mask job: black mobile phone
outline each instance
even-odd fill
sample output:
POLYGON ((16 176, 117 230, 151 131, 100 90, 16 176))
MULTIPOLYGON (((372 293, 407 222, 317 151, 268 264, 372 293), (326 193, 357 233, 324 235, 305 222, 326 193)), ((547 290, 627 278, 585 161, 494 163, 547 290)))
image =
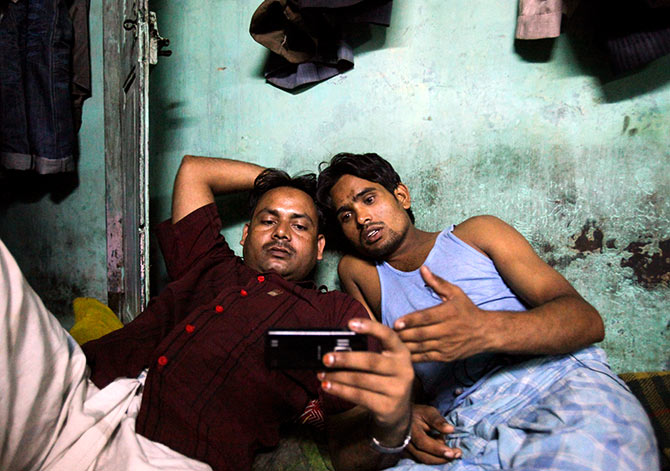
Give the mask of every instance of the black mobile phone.
POLYGON ((368 349, 368 343, 367 336, 344 329, 270 329, 266 332, 265 357, 267 366, 271 369, 311 369, 316 370, 325 368, 322 362, 322 356, 331 351, 363 351, 368 349))

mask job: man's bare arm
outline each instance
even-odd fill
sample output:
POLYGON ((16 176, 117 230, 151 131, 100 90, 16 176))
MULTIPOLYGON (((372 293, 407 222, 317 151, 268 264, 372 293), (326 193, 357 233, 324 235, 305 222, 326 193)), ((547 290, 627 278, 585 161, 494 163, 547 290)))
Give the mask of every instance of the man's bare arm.
POLYGON ((246 162, 222 158, 204 157, 185 155, 182 161, 175 180, 172 203, 172 222, 175 223, 195 210, 210 203, 214 202, 214 195, 253 189, 254 179, 265 169, 260 166, 246 162))
POLYGON ((575 289, 556 271, 539 258, 530 245, 517 231, 499 219, 488 216, 480 216, 467 221, 457 227, 454 234, 492 259, 502 277, 514 292, 532 308, 526 312, 485 311, 480 309, 457 287, 432 274, 426 267, 422 268, 423 279, 444 299, 442 304, 404 316, 396 321, 395 327, 412 352, 412 361, 450 361, 471 356, 481 352, 503 352, 515 354, 554 354, 571 352, 602 340, 605 331, 599 313, 579 295, 575 289))
POLYGON ((338 274, 342 288, 345 292, 360 302, 366 309, 372 319, 381 320, 381 298, 379 280, 375 266, 371 263, 349 254, 345 254, 340 260, 338 267, 338 274))
POLYGON ((473 242, 491 258, 503 278, 517 295, 532 307, 528 312, 496 315, 490 326, 489 343, 493 350, 514 353, 539 353, 550 354, 569 353, 604 339, 604 324, 598 311, 585 300, 564 277, 540 258, 523 236, 512 227, 497 218, 484 216, 472 220, 474 237, 473 242))

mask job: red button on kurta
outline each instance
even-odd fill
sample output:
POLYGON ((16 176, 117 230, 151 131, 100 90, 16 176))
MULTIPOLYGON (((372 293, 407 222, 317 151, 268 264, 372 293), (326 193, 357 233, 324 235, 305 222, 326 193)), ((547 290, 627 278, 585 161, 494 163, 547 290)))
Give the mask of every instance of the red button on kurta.
POLYGON ((157 361, 160 366, 165 366, 168 362, 168 358, 165 356, 160 356, 157 361))
POLYGON ((219 313, 223 312, 224 308, 222 307, 224 306, 218 305, 215 307, 215 311, 218 313, 219 313))
POLYGON ((240 292, 240 294, 242 297, 246 297, 248 294, 249 293, 245 290, 243 288, 240 292))
POLYGON ((257 278, 258 282, 262 283, 263 282, 265 281, 265 277, 263 275, 259 275, 257 278))
POLYGON ((188 323, 185 327, 185 331, 188 333, 190 333, 194 332, 195 328, 193 325, 189 324, 188 323))

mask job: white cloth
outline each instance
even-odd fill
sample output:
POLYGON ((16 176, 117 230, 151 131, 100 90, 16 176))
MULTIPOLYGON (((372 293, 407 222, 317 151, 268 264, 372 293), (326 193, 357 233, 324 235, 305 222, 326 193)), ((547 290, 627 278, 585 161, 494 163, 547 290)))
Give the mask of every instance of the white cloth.
POLYGON ((208 465, 189 458, 135 433, 135 420, 141 400, 142 379, 119 378, 101 391, 90 381, 84 353, 46 308, 27 282, 4 244, 0 241, 0 387, 0 469, 4 471, 46 470, 53 471, 131 470, 135 471, 176 470, 211 471, 208 465))

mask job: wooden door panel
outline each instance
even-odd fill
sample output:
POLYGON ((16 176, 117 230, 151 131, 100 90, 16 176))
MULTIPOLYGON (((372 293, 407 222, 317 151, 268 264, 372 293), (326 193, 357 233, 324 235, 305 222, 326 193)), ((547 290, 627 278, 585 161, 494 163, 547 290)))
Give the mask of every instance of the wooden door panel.
POLYGON ((105 85, 105 126, 107 237, 108 303, 124 322, 130 321, 145 307, 149 290, 148 257, 148 84, 148 0, 105 0, 103 21, 105 85))

